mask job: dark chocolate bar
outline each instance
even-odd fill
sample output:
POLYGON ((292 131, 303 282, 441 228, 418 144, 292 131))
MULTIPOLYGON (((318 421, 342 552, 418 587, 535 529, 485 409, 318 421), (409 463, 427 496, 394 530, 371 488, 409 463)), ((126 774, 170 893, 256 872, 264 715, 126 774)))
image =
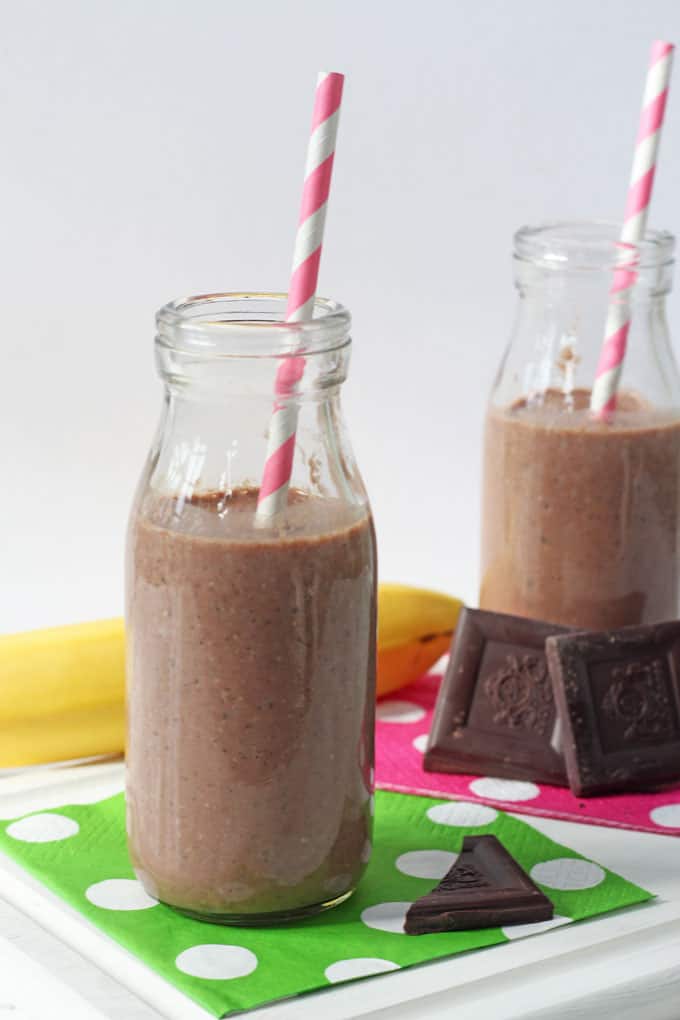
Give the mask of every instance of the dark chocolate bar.
POLYGON ((415 901, 407 912, 404 927, 406 933, 416 935, 448 931, 466 930, 548 920, 553 917, 553 904, 537 887, 494 835, 465 836, 457 861, 438 885, 428 894, 415 901))
POLYGON ((625 791, 639 791, 680 779, 680 622, 670 622, 600 633, 573 633, 547 639, 547 656, 556 699, 563 726, 563 742, 570 787, 578 797, 625 791))
POLYGON ((545 640, 550 635, 567 633, 568 629, 543 622, 487 611, 464 609, 459 617, 448 667, 438 695, 434 718, 423 760, 424 769, 430 771, 479 773, 499 777, 528 780, 566 786, 567 776, 564 759, 559 746, 560 731, 545 654, 545 640))

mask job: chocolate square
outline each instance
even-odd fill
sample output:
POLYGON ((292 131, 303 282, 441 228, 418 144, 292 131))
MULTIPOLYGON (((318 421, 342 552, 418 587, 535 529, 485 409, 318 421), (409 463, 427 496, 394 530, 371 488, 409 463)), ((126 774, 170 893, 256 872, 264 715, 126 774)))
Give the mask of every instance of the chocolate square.
POLYGON ((452 646, 450 661, 438 696, 433 723, 422 765, 427 771, 466 772, 567 786, 567 774, 560 746, 560 730, 545 654, 545 640, 551 635, 568 633, 566 628, 539 621, 481 610, 464 609, 459 618, 452 646))
POLYGON ((589 796, 613 792, 642 790, 680 779, 680 621, 598 633, 573 633, 548 639, 546 649, 555 697, 563 724, 563 742, 570 787, 577 796, 589 796))

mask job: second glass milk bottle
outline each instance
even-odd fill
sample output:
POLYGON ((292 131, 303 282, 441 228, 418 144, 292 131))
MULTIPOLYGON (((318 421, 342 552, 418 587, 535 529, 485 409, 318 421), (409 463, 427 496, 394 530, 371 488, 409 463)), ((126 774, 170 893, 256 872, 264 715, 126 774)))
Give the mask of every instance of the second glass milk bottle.
POLYGON ((626 258, 634 261, 638 272, 630 307, 632 321, 616 411, 610 421, 595 420, 589 410, 590 392, 602 343, 613 271, 622 254, 616 226, 584 222, 525 228, 516 234, 514 260, 520 302, 513 334, 494 386, 486 418, 480 603, 481 607, 585 629, 605 629, 672 618, 678 615, 680 532, 680 382, 670 346, 664 307, 671 280, 674 242, 670 234, 651 231, 640 245, 627 247, 626 258))
POLYGON ((131 512, 127 570, 128 678, 128 837, 135 872, 151 895, 194 916, 227 923, 263 924, 312 913, 342 901, 354 890, 370 854, 375 677, 376 577, 374 532, 369 507, 341 417, 339 395, 349 360, 350 313, 334 302, 317 299, 315 318, 303 323, 283 323, 284 296, 243 294, 194 298, 169 305, 158 314, 157 359, 166 390, 163 417, 131 512), (297 429, 291 483, 285 510, 263 525, 256 518, 257 489, 265 459, 276 368, 292 352, 304 353, 304 372, 293 393, 278 399, 296 407, 297 429))

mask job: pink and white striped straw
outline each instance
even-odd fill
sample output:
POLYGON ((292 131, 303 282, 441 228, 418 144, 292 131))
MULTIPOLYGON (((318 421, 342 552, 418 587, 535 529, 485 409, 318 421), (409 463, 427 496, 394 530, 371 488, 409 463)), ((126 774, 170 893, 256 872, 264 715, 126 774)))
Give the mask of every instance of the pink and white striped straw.
MULTIPOLYGON (((295 243, 292 270, 285 317, 288 322, 302 321, 313 317, 327 206, 330 188, 344 79, 343 74, 320 71, 317 82, 310 138, 307 153, 302 201, 295 243)), ((275 404, 270 422, 267 455, 258 497, 256 519, 261 525, 285 509, 295 450, 297 420, 297 407, 288 400, 304 373, 305 358, 294 354, 281 360, 275 380, 275 404)))
MULTIPOLYGON (((646 80, 641 116, 620 241, 621 245, 635 245, 644 238, 654 178, 672 66, 674 45, 663 41, 655 41, 652 46, 650 62, 646 80)), ((635 269, 635 252, 623 249, 621 257, 621 265, 615 270, 612 284, 603 345, 591 394, 591 414, 606 421, 613 413, 617 402, 617 392, 625 355, 631 320, 630 298, 637 276, 635 269)))

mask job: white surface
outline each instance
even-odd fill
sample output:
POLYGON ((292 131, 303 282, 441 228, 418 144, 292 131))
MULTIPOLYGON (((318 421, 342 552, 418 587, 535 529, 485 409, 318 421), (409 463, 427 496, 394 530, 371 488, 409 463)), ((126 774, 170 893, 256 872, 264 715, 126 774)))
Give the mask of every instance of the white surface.
MULTIPOLYGON (((623 1020, 644 1015, 646 1020, 677 1020, 677 1004, 680 999, 680 888, 679 843, 672 837, 614 830, 535 818, 523 819, 548 835, 658 893, 656 902, 591 921, 559 927, 525 940, 397 972, 259 1009, 258 1020, 317 1020, 322 1009, 325 1020, 346 1020, 355 1016, 406 1020, 450 1020, 454 1008, 457 1020, 541 1018, 560 1020, 598 1016, 599 1020, 623 1020)), ((69 958, 64 942, 86 958, 57 970, 66 983, 102 1011, 107 1020, 145 1020, 162 1017, 172 1020, 205 1020, 208 1014, 191 1003, 0 854, 0 929, 40 963, 69 958), (99 967, 107 976, 101 989, 93 977, 99 967), (59 942, 35 927, 35 920, 59 942)), ((4 817, 27 810, 41 810, 71 799, 87 802, 110 794, 122 781, 122 765, 110 764, 45 773, 30 772, 0 780, 0 803, 4 817)), ((37 1009, 45 986, 36 980, 30 985, 37 1009)), ((53 1020, 70 1020, 70 1014, 52 1011, 53 1020)), ((5 963, 0 940, 0 974, 5 963)))
MULTIPOLYGON (((152 358, 153 313, 164 300, 193 291, 287 286, 316 71, 334 67, 348 74, 319 289, 346 302, 354 314, 354 357, 345 399, 350 431, 376 512, 382 576, 476 596, 480 430, 484 400, 509 330, 514 304, 509 253, 511 232, 522 222, 581 215, 622 216, 649 47, 654 36, 680 40, 678 0, 454 0, 312 0, 260 1, 188 0, 26 0, 3 4, 0 74, 2 157, 0 274, 2 285, 0 631, 118 614, 122 606, 121 559, 126 515, 161 403, 152 358)), ((650 223, 680 231, 677 184, 680 155, 680 83, 672 85, 650 223)))
POLYGON ((43 967, 18 949, 6 939, 0 936, 0 1017, 6 1017, 10 1020, 42 1020, 44 1015, 71 1020, 106 1020, 105 1015, 52 975, 43 967))

